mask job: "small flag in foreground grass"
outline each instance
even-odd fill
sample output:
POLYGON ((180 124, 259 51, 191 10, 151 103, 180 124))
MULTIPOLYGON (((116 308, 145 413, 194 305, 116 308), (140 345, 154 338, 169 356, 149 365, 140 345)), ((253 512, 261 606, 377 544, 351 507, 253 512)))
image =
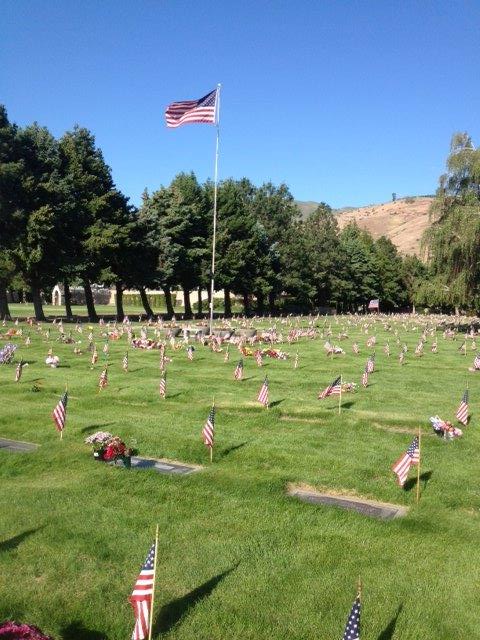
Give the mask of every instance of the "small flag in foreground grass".
POLYGON ((128 372, 128 351, 124 356, 122 362, 122 367, 125 372, 128 372))
POLYGON ((166 398, 166 371, 162 376, 160 380, 159 387, 159 391, 160 395, 162 398, 166 398))
POLYGON ((190 345, 187 349, 187 356, 190 361, 192 361, 194 356, 194 347, 190 345))
POLYGON ((263 359, 262 354, 260 350, 258 350, 255 352, 255 356, 256 362, 259 367, 263 366, 263 359))
POLYGON ((63 431, 65 427, 66 417, 66 413, 68 398, 68 393, 66 390, 56 406, 52 414, 52 417, 55 424, 56 428, 59 432, 63 431))
POLYGON ((262 404, 267 407, 268 407, 269 403, 269 388, 268 379, 266 376, 265 379, 261 388, 259 392, 257 400, 262 404))
POLYGON ((420 453, 418 436, 415 437, 406 452, 392 467, 393 472, 398 476, 398 484, 403 487, 407 478, 411 464, 418 464, 420 460, 420 453))
POLYGON ((474 369, 476 370, 480 370, 480 354, 477 353, 474 359, 473 366, 474 369))
POLYGON ((92 354, 91 362, 92 366, 95 365, 98 360, 98 353, 95 345, 92 354))
POLYGON ((462 423, 463 425, 467 426, 468 422, 469 404, 468 406, 469 399, 469 395, 468 390, 465 390, 460 404, 456 413, 456 417, 458 421, 462 423))
POLYGON ((229 345, 227 345, 224 357, 224 362, 228 362, 229 360, 229 345))
POLYGON ((319 394, 318 399, 323 399, 331 395, 337 395, 341 393, 341 376, 338 376, 332 383, 319 394))
POLYGON ((361 606, 360 593, 358 593, 353 604, 348 618, 343 637, 343 640, 360 640, 360 626, 361 606))
POLYGON ((214 434, 215 412, 215 406, 213 403, 205 424, 202 431, 202 435, 205 446, 209 448, 213 448, 214 442, 214 434))
POLYGON ((237 380, 241 380, 243 376, 243 359, 240 359, 235 369, 234 374, 234 379, 237 380))
POLYGON ((128 598, 134 610, 135 622, 135 626, 132 635, 132 640, 143 640, 148 637, 149 632, 151 611, 152 607, 155 573, 155 565, 156 545, 154 542, 150 549, 134 586, 132 595, 128 598))
POLYGON ((101 389, 105 388, 108 384, 108 379, 107 368, 105 365, 105 367, 101 373, 99 380, 99 388, 101 389))
POLYGON ((368 358, 367 363, 367 367, 368 373, 373 373, 375 369, 375 352, 368 358))

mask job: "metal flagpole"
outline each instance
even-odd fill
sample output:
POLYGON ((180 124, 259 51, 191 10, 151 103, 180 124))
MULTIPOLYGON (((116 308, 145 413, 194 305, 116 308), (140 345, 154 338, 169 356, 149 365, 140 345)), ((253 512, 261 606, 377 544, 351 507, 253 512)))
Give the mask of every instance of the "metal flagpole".
POLYGON ((214 300, 215 259, 216 237, 217 205, 217 196, 218 174, 219 144, 219 125, 220 103, 220 94, 221 86, 220 82, 217 86, 216 105, 216 126, 217 130, 216 141, 215 164, 214 175, 214 200, 213 223, 212 255, 211 276, 210 316, 209 325, 209 334, 213 335, 213 322, 214 300))

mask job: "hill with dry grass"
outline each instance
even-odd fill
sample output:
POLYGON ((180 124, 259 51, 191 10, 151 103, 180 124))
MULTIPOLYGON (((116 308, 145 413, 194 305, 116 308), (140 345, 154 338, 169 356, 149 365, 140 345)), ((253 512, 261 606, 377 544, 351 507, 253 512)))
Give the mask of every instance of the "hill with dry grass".
MULTIPOLYGON (((434 197, 420 196, 400 199, 382 204, 375 204, 357 208, 348 207, 334 211, 337 215, 340 229, 354 221, 362 228, 370 232, 375 239, 383 235, 391 240, 402 254, 413 254, 420 255, 420 243, 423 232, 429 225, 429 210, 434 197)), ((297 202, 304 218, 314 211, 318 203, 310 202, 297 202)))

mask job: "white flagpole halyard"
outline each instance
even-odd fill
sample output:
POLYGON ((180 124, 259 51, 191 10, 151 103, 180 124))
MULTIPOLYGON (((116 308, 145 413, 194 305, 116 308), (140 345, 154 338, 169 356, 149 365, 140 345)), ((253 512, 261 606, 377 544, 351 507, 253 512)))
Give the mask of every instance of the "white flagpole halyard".
POLYGON ((211 279, 210 313, 209 328, 209 334, 213 335, 213 322, 214 300, 215 259, 216 239, 217 205, 218 168, 219 150, 219 128, 220 106, 220 94, 221 86, 220 82, 217 86, 216 105, 216 119, 215 117, 217 131, 216 140, 215 162, 214 175, 214 190, 213 225, 212 252, 211 279))

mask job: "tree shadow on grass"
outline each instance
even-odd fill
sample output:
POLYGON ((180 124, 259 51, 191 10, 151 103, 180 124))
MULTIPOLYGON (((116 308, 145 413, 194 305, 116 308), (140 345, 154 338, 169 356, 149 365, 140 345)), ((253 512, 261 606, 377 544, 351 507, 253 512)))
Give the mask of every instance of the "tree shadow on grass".
POLYGON ((30 529, 23 532, 15 536, 4 541, 0 542, 0 552, 4 552, 11 551, 15 550, 24 540, 38 531, 44 528, 43 526, 34 529, 30 529))
POLYGON ((218 454, 217 454, 220 459, 222 459, 226 457, 235 451, 236 451, 242 448, 247 445, 250 441, 245 441, 236 445, 232 445, 232 446, 226 448, 218 454))
POLYGON ((395 630, 398 618, 403 609, 403 602, 398 608, 395 615, 388 624, 386 628, 381 632, 377 639, 378 640, 392 640, 395 630))
POLYGON ((102 430, 105 428, 115 423, 113 422, 108 422, 110 423, 105 423, 92 425, 84 427, 79 431, 82 433, 92 433, 95 431, 102 430))
POLYGON ((76 620, 61 629, 61 637, 65 640, 108 640, 107 636, 104 633, 86 628, 81 621, 76 620))
POLYGON ((182 597, 178 598, 163 606, 157 616, 153 626, 153 636, 158 637, 162 634, 167 633, 185 617, 193 607, 202 600, 208 597, 222 580, 237 568, 238 563, 222 573, 217 575, 205 582, 182 597))
MULTIPOLYGON (((429 471, 425 472, 420 475, 420 482, 424 481, 423 482, 423 490, 425 490, 429 481, 433 475, 433 471, 429 471)), ((412 490, 417 484, 417 478, 416 476, 407 480, 404 485, 404 491, 408 492, 412 490)))

